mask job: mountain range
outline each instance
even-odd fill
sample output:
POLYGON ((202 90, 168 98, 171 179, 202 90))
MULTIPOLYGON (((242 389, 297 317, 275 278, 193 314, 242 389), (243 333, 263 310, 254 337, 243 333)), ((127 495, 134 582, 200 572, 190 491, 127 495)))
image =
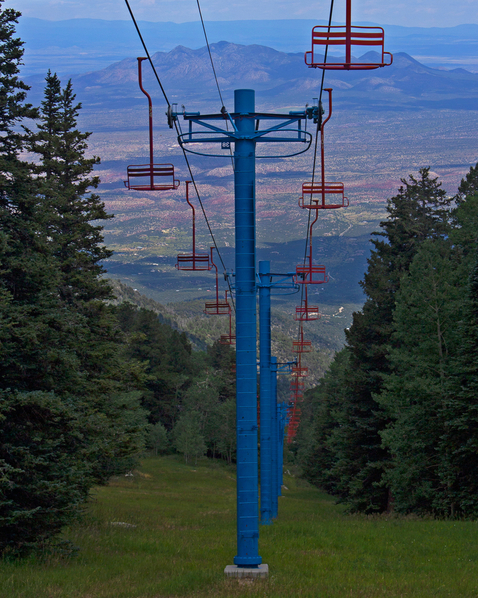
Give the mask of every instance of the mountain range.
MULTIPOLYGON (((334 71, 326 73, 325 86, 335 89, 334 102, 364 110, 444 109, 478 109, 478 75, 462 69, 442 70, 425 66, 406 53, 395 53, 392 66, 371 71, 340 72, 334 71)), ((301 98, 308 102, 318 94, 322 72, 305 66, 302 53, 286 53, 265 46, 236 44, 228 42, 211 43, 211 50, 220 87, 225 94, 230 96, 234 88, 255 88, 267 103, 286 104, 301 98)), ((195 104, 217 97, 217 90, 207 48, 192 49, 184 46, 178 46, 169 52, 158 52, 151 56, 162 83, 173 100, 181 102, 193 94, 195 104)), ((103 69, 74 77, 75 89, 86 105, 132 106, 145 101, 137 82, 137 62, 135 58, 127 58, 103 69)), ((144 77, 146 89, 155 91, 159 89, 150 66, 145 62, 144 77)), ((368 52, 359 59, 364 62, 375 62, 379 60, 376 52, 368 52)), ((32 81, 38 83, 36 76, 32 81)))
MULTIPOLYGON (((142 53, 140 42, 132 22, 119 20, 77 19, 54 21, 23 17, 19 20, 18 33, 26 43, 24 75, 44 74, 49 68, 63 75, 70 75, 100 69, 115 61, 142 53)), ((393 25, 385 25, 386 50, 394 53, 405 52, 428 66, 453 68, 462 67, 478 72, 478 25, 467 24, 448 28, 404 27, 393 25)), ((216 43, 224 40, 243 45, 260 44, 285 52, 305 52, 310 44, 312 26, 326 24, 322 19, 304 19, 288 20, 205 21, 209 42, 216 43)), ((200 22, 179 23, 141 21, 139 26, 151 53, 159 51, 170 51, 180 44, 195 49, 205 46, 204 34, 200 22)), ((360 25, 377 25, 372 23, 356 23, 360 25)))

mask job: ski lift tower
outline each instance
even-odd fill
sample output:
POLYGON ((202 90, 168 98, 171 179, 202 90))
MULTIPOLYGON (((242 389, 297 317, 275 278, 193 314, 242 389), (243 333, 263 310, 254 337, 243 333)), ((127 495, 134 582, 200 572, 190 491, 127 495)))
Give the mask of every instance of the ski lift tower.
POLYGON ((246 576, 265 577, 269 574, 267 565, 261 565, 262 559, 258 551, 259 526, 258 483, 257 369, 256 362, 256 285, 255 178, 256 144, 261 143, 274 143, 279 144, 298 143, 304 146, 298 151, 285 155, 257 156, 270 158, 289 157, 308 151, 313 137, 306 129, 306 119, 320 119, 318 105, 287 114, 255 113, 255 91, 248 88, 234 91, 234 111, 231 115, 223 106, 219 114, 200 115, 200 113, 177 112, 168 108, 168 121, 171 128, 180 115, 189 123, 188 131, 178 135, 178 143, 187 151, 204 156, 227 157, 227 153, 207 153, 188 148, 188 144, 220 144, 222 150, 230 151, 232 142, 234 146, 235 229, 236 346, 237 454, 237 554, 234 558, 234 564, 226 567, 226 575, 240 577, 246 576))

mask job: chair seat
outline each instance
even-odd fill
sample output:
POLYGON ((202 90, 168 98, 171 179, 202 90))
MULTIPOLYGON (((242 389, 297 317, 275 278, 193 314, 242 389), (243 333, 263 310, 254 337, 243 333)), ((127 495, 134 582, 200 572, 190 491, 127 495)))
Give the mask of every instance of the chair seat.
POLYGON ((131 165, 127 167, 127 181, 124 181, 125 186, 130 190, 151 191, 159 191, 174 190, 179 187, 180 181, 174 178, 174 166, 171 164, 144 164, 142 165, 131 165))
POLYGON ((192 253, 190 254, 178 254, 177 258, 176 269, 184 271, 207 271, 211 270, 212 266, 210 262, 210 257, 209 253, 192 253))
POLYGON ((299 199, 299 205, 301 208, 314 209, 335 209, 349 206, 348 198, 344 196, 344 185, 340 182, 305 182, 302 186, 302 195, 299 199))

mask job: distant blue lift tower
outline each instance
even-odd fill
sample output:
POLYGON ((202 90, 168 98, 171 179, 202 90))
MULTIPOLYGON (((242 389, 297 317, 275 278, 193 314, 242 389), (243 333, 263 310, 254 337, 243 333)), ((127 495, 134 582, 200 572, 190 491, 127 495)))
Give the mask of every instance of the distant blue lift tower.
POLYGON ((201 152, 186 147, 189 143, 221 144, 221 149, 229 150, 232 141, 234 148, 235 225, 236 346, 237 412, 237 554, 234 559, 235 565, 242 568, 256 568, 263 562, 258 550, 259 524, 258 481, 256 325, 255 200, 255 164, 257 143, 300 143, 306 145, 301 150, 287 155, 263 156, 258 157, 289 157, 309 150, 313 135, 306 131, 305 120, 314 118, 315 123, 319 112, 316 106, 287 114, 255 113, 255 90, 244 89, 234 91, 234 112, 230 115, 223 106, 221 113, 208 115, 168 110, 168 119, 170 124, 181 115, 189 124, 188 131, 180 134, 177 140, 185 150, 201 155, 225 158, 227 153, 217 154, 201 152), (268 128, 260 129, 261 121, 270 124, 268 128))
POLYGON ((277 471, 278 449, 279 440, 277 426, 277 383, 276 379, 278 370, 277 359, 271 357, 271 294, 291 294, 299 291, 299 285, 294 283, 295 271, 285 274, 271 273, 269 261, 259 261, 259 293, 260 387, 260 489, 261 493, 260 502, 260 523, 267 525, 271 524, 273 518, 277 517, 277 471))

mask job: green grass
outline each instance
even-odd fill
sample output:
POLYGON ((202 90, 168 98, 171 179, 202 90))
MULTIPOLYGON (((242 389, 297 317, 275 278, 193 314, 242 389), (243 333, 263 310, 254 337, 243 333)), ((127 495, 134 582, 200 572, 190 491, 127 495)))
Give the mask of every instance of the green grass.
POLYGON ((349 516, 330 498, 300 480, 287 476, 285 482, 289 488, 279 500, 279 519, 272 525, 260 529, 260 554, 271 569, 268 581, 241 582, 224 578, 223 570, 236 554, 235 521, 235 478, 234 469, 204 460, 196 466, 186 465, 177 457, 145 459, 140 470, 131 477, 115 478, 109 486, 96 491, 83 524, 69 530, 64 536, 82 548, 76 558, 65 560, 55 557, 43 563, 33 557, 21 562, 0 564, 0 598, 107 598, 234 597, 238 596, 347 598, 478 597, 478 524, 474 522, 420 520, 415 518, 349 516), (124 522, 136 527, 112 525, 111 522, 124 522))

